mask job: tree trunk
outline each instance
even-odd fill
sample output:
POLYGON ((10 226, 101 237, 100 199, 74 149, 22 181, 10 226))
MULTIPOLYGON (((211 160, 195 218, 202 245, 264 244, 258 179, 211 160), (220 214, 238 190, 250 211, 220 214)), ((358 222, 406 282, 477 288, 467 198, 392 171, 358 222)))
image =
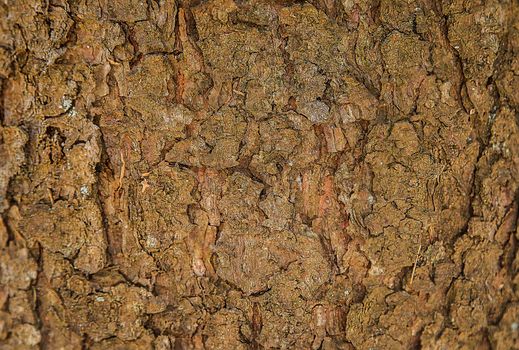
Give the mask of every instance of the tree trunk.
POLYGON ((3 0, 0 13, 0 349, 519 349, 519 255, 518 251, 519 155, 519 2, 515 0, 315 0, 310 2, 283 0, 3 0))

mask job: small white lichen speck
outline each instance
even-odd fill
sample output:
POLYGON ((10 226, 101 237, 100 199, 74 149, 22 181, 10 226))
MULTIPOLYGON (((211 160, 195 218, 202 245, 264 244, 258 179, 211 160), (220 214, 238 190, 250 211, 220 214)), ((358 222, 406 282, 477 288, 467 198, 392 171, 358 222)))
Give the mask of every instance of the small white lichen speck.
POLYGON ((88 196, 89 194, 89 190, 87 185, 82 185, 80 189, 80 193, 84 196, 88 196))
POLYGON ((71 100, 67 98, 63 98, 62 100, 62 104, 61 105, 62 109, 67 110, 69 110, 72 106, 72 100, 71 100))
POLYGON ((156 248, 158 244, 158 239, 153 236, 149 235, 146 240, 146 243, 149 248, 156 248))

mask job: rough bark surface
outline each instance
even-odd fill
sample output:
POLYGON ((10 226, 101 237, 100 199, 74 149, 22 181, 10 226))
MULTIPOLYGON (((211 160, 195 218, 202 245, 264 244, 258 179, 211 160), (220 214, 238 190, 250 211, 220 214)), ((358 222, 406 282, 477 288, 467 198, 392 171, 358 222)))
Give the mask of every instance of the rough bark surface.
POLYGON ((306 2, 282 0, 3 0, 0 11, 0 349, 519 349, 519 255, 518 251, 519 157, 519 2, 515 0, 317 0, 306 2))

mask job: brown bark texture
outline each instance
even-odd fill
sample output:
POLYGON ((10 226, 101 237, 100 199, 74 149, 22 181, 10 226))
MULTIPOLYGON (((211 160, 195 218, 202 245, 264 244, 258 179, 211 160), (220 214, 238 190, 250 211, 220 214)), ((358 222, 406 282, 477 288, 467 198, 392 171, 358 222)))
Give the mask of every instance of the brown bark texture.
POLYGON ((0 2, 0 349, 157 349, 519 349, 519 255, 518 251, 519 157, 519 0, 4 0, 0 2))

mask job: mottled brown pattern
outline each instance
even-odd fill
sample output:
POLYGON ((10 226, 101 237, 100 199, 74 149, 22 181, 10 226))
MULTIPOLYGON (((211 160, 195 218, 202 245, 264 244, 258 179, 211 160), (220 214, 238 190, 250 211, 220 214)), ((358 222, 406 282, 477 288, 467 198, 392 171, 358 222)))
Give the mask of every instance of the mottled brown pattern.
POLYGON ((519 255, 518 251, 519 157, 519 2, 513 0, 317 0, 3 0, 0 9, 0 349, 349 349, 519 349, 519 255))

